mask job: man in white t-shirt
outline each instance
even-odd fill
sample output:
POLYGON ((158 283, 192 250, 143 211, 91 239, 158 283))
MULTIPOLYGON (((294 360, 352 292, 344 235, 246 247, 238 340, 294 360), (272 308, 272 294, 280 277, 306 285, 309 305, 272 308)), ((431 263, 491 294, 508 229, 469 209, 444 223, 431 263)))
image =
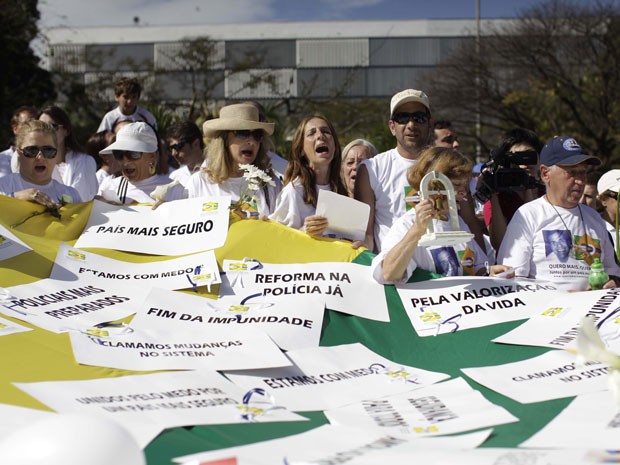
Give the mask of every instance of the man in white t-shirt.
POLYGON ((362 162, 357 171, 354 195, 356 199, 366 203, 370 206, 370 218, 365 243, 370 250, 381 251, 381 239, 386 235, 395 220, 406 212, 406 190, 409 186, 406 175, 407 169, 413 165, 424 148, 429 144, 432 131, 430 103, 426 94, 420 90, 406 89, 394 95, 391 99, 389 125, 390 130, 397 143, 395 148, 362 162))
POLYGON ((138 80, 134 78, 121 77, 115 84, 114 92, 116 101, 118 106, 104 115, 97 132, 108 130, 115 131, 115 125, 119 122, 145 122, 155 129, 157 129, 157 123, 155 118, 152 113, 142 107, 138 106, 141 94, 142 88, 138 80))
POLYGON ((596 258, 600 260, 610 278, 604 287, 609 288, 620 286, 620 269, 604 222, 595 210, 580 203, 586 182, 587 169, 589 165, 600 165, 600 159, 590 155, 571 137, 560 136, 547 141, 540 154, 540 167, 541 179, 546 187, 546 195, 521 206, 510 221, 498 252, 498 263, 513 266, 516 275, 555 282, 561 290, 580 291, 589 289, 588 278, 591 264, 596 258))

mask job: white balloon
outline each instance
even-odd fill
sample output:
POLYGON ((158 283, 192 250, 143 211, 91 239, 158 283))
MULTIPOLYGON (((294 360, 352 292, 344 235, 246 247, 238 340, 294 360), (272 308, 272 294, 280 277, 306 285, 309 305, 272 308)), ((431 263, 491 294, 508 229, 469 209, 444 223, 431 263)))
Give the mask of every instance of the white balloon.
POLYGON ((75 414, 57 414, 41 420, 18 430, 0 440, 0 464, 7 465, 146 465, 144 454, 131 434, 117 423, 104 417, 75 414))

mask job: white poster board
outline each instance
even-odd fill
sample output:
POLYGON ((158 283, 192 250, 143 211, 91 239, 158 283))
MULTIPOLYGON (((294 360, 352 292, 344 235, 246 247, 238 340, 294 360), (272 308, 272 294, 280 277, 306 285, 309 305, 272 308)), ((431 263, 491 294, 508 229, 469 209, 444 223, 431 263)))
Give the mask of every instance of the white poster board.
POLYGON ((0 225, 0 261, 15 257, 31 250, 32 250, 27 244, 22 241, 8 229, 2 225, 0 225))
POLYGON ((369 219, 370 211, 370 205, 347 196, 336 193, 329 190, 319 190, 316 208, 316 215, 322 216, 328 219, 328 225, 327 234, 334 234, 338 237, 362 241, 364 241, 369 219))
POLYGON ((118 206, 95 200, 86 226, 75 244, 76 248, 96 247, 158 255, 182 255, 215 249, 223 245, 228 232, 230 197, 195 198, 166 202, 154 210, 149 206, 118 206))

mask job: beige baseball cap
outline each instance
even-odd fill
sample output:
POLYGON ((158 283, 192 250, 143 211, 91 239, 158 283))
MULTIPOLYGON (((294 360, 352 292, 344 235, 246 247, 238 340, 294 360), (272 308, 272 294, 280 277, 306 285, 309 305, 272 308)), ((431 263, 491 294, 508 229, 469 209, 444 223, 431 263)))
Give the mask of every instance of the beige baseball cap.
POLYGON ((393 96, 391 100, 390 111, 390 116, 392 116, 397 108, 402 105, 409 102, 418 102, 424 105, 428 110, 430 114, 431 110, 428 96, 422 91, 414 89, 406 89, 400 92, 399 92, 393 96))

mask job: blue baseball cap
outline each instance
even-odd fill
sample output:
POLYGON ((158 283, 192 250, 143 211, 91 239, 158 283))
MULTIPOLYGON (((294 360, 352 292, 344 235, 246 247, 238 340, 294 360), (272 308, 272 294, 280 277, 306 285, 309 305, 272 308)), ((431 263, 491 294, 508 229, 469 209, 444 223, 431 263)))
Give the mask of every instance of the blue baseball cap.
POLYGON ((549 166, 557 165, 562 166, 571 166, 586 162, 590 165, 601 165, 600 159, 587 153, 579 144, 575 139, 567 136, 557 136, 547 141, 540 153, 540 162, 542 165, 549 166))

